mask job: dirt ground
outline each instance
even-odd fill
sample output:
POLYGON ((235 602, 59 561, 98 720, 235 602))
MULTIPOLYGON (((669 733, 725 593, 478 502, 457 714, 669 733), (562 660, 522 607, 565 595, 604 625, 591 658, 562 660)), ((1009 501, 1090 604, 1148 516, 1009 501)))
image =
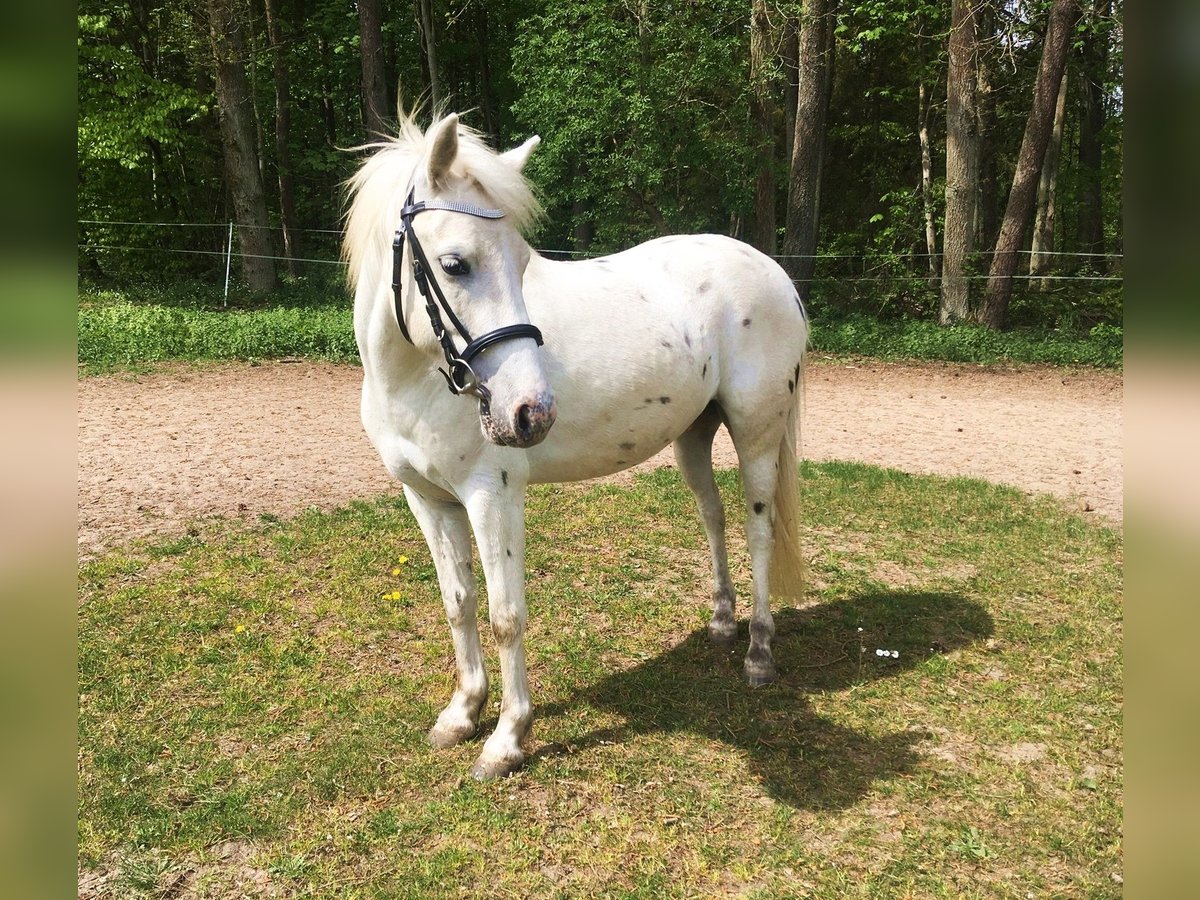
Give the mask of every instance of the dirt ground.
MULTIPOLYGON (((138 535, 180 533, 193 518, 211 515, 290 515, 311 505, 326 508, 396 490, 363 433, 357 416, 361 369, 346 365, 284 361, 259 365, 233 364, 201 369, 178 366, 152 375, 88 377, 78 381, 78 549, 85 558, 138 535)), ((806 458, 854 460, 921 473, 973 476, 1059 497, 1078 510, 1119 522, 1123 513, 1122 375, 1111 372, 1033 368, 996 369, 946 364, 851 363, 817 359, 809 367, 801 447, 806 458)), ((723 430, 713 451, 717 467, 736 466, 733 448, 723 430)), ((674 465, 669 448, 641 467, 674 465)))

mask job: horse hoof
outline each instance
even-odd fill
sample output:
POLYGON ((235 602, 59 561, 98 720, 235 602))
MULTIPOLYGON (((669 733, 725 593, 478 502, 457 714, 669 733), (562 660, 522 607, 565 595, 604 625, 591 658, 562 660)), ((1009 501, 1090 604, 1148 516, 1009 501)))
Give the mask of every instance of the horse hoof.
POLYGON ((510 757, 498 760, 486 760, 482 758, 477 761, 470 772, 475 781, 487 781, 510 776, 520 769, 525 761, 522 755, 518 757, 510 757))
POLYGON ((476 726, 470 726, 455 728, 442 727, 435 725, 428 733, 427 737, 430 745, 435 749, 443 750, 453 748, 464 741, 474 737, 478 730, 476 726))
POLYGON ((729 645, 735 642, 737 635, 737 626, 735 622, 721 622, 711 621, 708 627, 710 639, 713 643, 724 646, 729 645))
POLYGON ((777 672, 774 666, 768 667, 757 667, 747 667, 744 671, 744 678, 747 684, 752 688, 756 688, 771 684, 777 680, 777 672))

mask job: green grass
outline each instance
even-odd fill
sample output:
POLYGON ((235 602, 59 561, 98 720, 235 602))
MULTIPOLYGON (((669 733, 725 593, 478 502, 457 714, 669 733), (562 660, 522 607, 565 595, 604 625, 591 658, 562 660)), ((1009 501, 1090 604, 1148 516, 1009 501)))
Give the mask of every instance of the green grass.
MULTIPOLYGON (((141 367, 169 360, 255 360, 288 357, 301 357, 337 361, 359 360, 353 334, 351 303, 340 284, 320 280, 285 286, 265 300, 235 296, 229 309, 223 306, 220 293, 211 287, 185 283, 162 288, 153 286, 120 291, 87 288, 82 292, 78 314, 78 358, 86 374, 141 367)), ((1028 327, 1000 333, 969 324, 943 328, 930 321, 833 312, 815 316, 811 343, 818 352, 902 360, 937 360, 983 364, 1012 363, 1122 367, 1123 333, 1121 327, 1102 323, 1087 331, 1028 327)))
POLYGON ((270 306, 236 295, 230 307, 225 307, 219 293, 196 285, 177 285, 168 289, 146 288, 128 292, 89 290, 83 292, 77 317, 78 359, 86 373, 97 373, 173 360, 248 360, 300 357, 337 361, 358 361, 358 352, 353 333, 351 304, 341 286, 318 283, 290 286, 271 296, 270 306))
MULTIPOLYGON (((741 684, 739 657, 712 649, 705 634, 709 574, 704 540, 689 494, 669 469, 639 477, 634 486, 546 486, 529 492, 529 670, 537 711, 527 768, 512 779, 482 785, 464 778, 481 742, 436 753, 423 737, 453 686, 452 650, 428 553, 404 501, 394 497, 296 518, 198 522, 185 537, 133 544, 90 562, 79 572, 79 842, 81 870, 120 897, 147 896, 179 883, 210 896, 241 896, 267 878, 288 896, 709 896, 730 891, 755 896, 1119 896, 1121 861, 1121 535, 1039 499, 972 480, 917 477, 855 464, 805 466, 805 540, 811 560, 809 606, 776 610, 779 683, 756 692, 741 684)), ((731 527, 735 582, 743 598, 749 585, 744 547, 731 527)), ((728 502, 741 503, 736 475, 719 475, 728 502)), ((495 650, 484 635, 495 686, 495 650)))
POLYGON ((934 360, 980 364, 1015 363, 1088 366, 1106 368, 1121 368, 1123 364, 1123 328, 1102 323, 1083 333, 1068 330, 1027 328, 998 332, 981 326, 967 325, 942 326, 930 321, 906 319, 886 320, 855 313, 826 321, 814 318, 812 341, 814 349, 832 354, 855 355, 898 360, 934 360))

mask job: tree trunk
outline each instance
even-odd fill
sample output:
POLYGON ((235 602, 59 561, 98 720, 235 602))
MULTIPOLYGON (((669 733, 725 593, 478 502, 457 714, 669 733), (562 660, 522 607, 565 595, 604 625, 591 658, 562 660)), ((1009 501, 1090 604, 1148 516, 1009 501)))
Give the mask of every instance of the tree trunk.
POLYGON ((639 62, 644 75, 650 68, 653 62, 652 44, 651 7, 649 0, 637 0, 635 15, 637 19, 639 54, 639 62))
POLYGON ((988 277, 987 293, 979 318, 987 326, 998 329, 1005 325, 1012 288, 1012 279, 1017 266, 1017 252, 1031 219, 1041 167, 1050 140, 1059 88, 1061 84, 1071 37, 1079 15, 1078 0, 1054 0, 1050 11, 1039 69, 1034 86, 1033 104, 1028 117, 1014 177, 988 277))
POLYGON ((809 299, 814 271, 819 215, 820 178, 832 75, 833 33, 836 0, 809 0, 801 24, 798 42, 798 66, 799 78, 793 147, 790 169, 784 253, 789 257, 788 266, 803 302, 809 299))
POLYGON ((298 235, 290 153, 290 79, 283 47, 282 30, 278 15, 277 0, 264 0, 264 8, 271 49, 276 102, 275 129, 275 151, 283 240, 283 250, 289 276, 295 278, 298 273, 295 259, 299 254, 297 243, 298 235))
MULTIPOLYGON (((1060 84, 1050 139, 1043 162, 1038 188, 1029 271, 1030 276, 1041 276, 1053 266, 1057 178, 1062 141, 1068 83, 1068 76, 1064 73, 1060 84)), ((1043 278, 1032 282, 1032 287, 1039 290, 1047 283, 1043 278)))
POLYGON ((382 13, 380 0, 357 0, 359 19, 361 62, 361 77, 363 104, 363 123, 368 140, 374 140, 387 134, 387 89, 385 77, 385 62, 382 35, 382 13))
MULTIPOLYGON (((1091 23, 1085 34, 1082 50, 1082 108, 1080 112, 1078 160, 1081 180, 1078 237, 1080 252, 1104 255, 1105 249, 1103 209, 1102 134, 1105 123, 1104 90, 1108 57, 1109 27, 1113 0, 1095 0, 1091 23)), ((1087 261, 1098 269, 1103 263, 1103 258, 1092 258, 1087 261)))
POLYGON ((265 197, 256 151, 253 115, 246 75, 241 62, 245 55, 242 21, 234 14, 230 0, 207 0, 208 22, 214 61, 216 90, 225 166, 237 224, 245 280, 251 291, 266 291, 275 288, 275 273, 265 197))
MULTIPOLYGON (((585 253, 589 251, 594 235, 594 225, 588 204, 583 197, 577 196, 572 201, 571 213, 572 219, 572 246, 575 251, 585 253)), ((577 157, 572 157, 569 167, 569 183, 576 187, 586 183, 588 171, 586 164, 580 161, 577 157)))
POLYGON ((491 73, 489 55, 490 45, 487 9, 485 3, 478 3, 475 8, 475 30, 478 52, 480 108, 483 120, 483 131, 490 136, 494 144, 498 146, 500 142, 499 123, 497 113, 497 106, 491 73))
POLYGON ((775 192, 775 108, 772 89, 772 64, 773 60, 771 27, 765 0, 753 0, 751 12, 750 45, 751 113, 752 136, 758 142, 754 226, 751 243, 765 254, 775 254, 776 236, 775 192))
POLYGON ((798 25, 793 19, 788 18, 784 25, 785 31, 782 45, 781 60, 785 77, 784 98, 784 109, 785 159, 791 161, 794 148, 795 121, 798 99, 798 25))
POLYGON ((317 40, 318 53, 321 61, 321 74, 319 104, 321 119, 324 126, 326 143, 331 147, 338 147, 336 121, 334 107, 332 100, 332 92, 329 85, 327 74, 331 67, 330 55, 328 41, 322 36, 318 35, 317 40))
POLYGON ((419 6, 421 43, 424 55, 429 83, 431 105, 436 114, 441 114, 442 110, 441 103, 442 99, 438 72, 436 30, 436 22, 432 6, 432 0, 419 0, 419 6))
POLYGON ((997 132, 996 87, 999 81, 996 64, 998 52, 996 0, 981 0, 976 13, 977 108, 978 128, 978 187, 975 216, 976 222, 975 247, 989 247, 993 245, 998 231, 998 186, 996 142, 997 132))
POLYGON ((937 257, 937 245, 932 184, 932 158, 928 124, 931 105, 923 81, 919 84, 918 103, 918 133, 921 161, 921 191, 923 207, 927 264, 931 281, 936 280, 938 272, 937 257))
POLYGON ((951 21, 948 44, 946 171, 940 318, 942 325, 965 319, 970 315, 969 264, 973 248, 979 167, 978 122, 975 108, 977 83, 976 52, 976 36, 972 0, 952 0, 951 21))
POLYGON ((257 81, 257 67, 254 61, 258 59, 257 33, 253 17, 248 8, 245 8, 247 17, 246 33, 249 43, 249 52, 246 58, 248 65, 246 69, 249 86, 249 95, 255 134, 255 152, 261 180, 265 180, 265 138, 259 106, 259 93, 257 81))

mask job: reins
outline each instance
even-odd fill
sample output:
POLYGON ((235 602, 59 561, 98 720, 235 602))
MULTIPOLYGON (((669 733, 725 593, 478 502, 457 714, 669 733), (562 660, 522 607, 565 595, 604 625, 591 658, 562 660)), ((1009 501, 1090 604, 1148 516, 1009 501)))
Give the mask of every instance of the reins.
POLYGON ((402 296, 402 272, 404 245, 411 245, 414 278, 424 301, 434 334, 443 352, 447 368, 438 370, 445 378, 451 393, 474 395, 486 406, 489 399, 488 390, 479 380, 469 363, 490 346, 510 339, 533 338, 540 347, 544 343, 542 334, 536 326, 525 323, 499 327, 474 339, 449 305, 412 226, 412 220, 418 213, 428 210, 442 210, 496 220, 505 216, 503 210, 482 208, 459 202, 434 200, 414 202, 414 191, 410 191, 401 212, 401 225, 393 240, 393 272, 392 285, 396 320, 402 335, 409 343, 413 343, 403 315, 402 296), (454 341, 442 317, 443 312, 466 344, 461 353, 457 352, 454 341))

